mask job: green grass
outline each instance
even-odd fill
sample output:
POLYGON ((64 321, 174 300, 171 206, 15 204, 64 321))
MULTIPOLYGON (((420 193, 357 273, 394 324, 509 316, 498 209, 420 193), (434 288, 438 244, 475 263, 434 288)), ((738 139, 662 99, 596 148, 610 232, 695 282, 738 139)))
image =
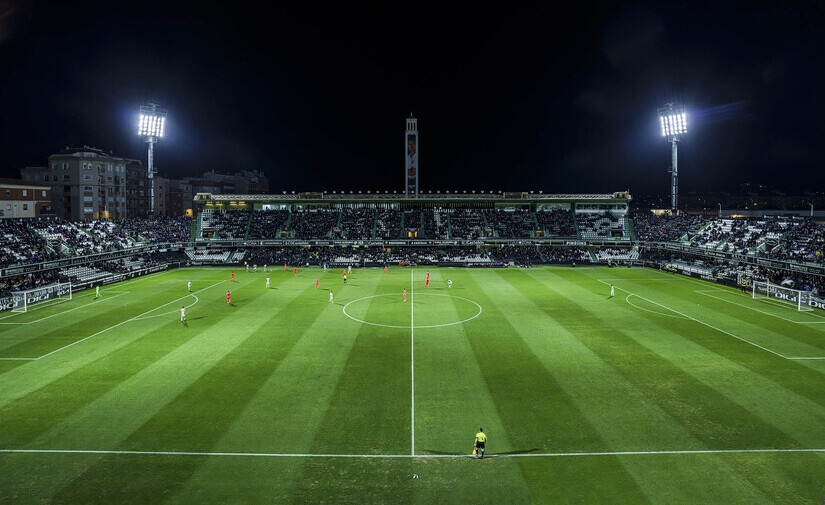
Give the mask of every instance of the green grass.
POLYGON ((615 268, 431 269, 431 287, 424 288, 425 268, 355 269, 344 286, 340 270, 271 271, 272 289, 264 289, 266 274, 235 271, 237 282, 229 282, 230 268, 176 270, 105 287, 97 302, 88 290, 63 303, 36 306, 26 314, 0 313, 0 458, 0 503, 542 503, 822 503, 825 498, 825 453, 779 449, 825 449, 825 359, 788 359, 825 357, 825 313, 802 313, 708 283, 648 270, 615 268), (483 462, 468 457, 479 425, 488 433, 488 457, 483 462), (188 305, 186 325, 179 322, 180 305, 188 305), (609 298, 609 283, 616 285, 616 297, 609 298), (232 290, 232 305, 225 303, 225 291, 232 290), (185 288, 193 280, 193 297, 185 288))

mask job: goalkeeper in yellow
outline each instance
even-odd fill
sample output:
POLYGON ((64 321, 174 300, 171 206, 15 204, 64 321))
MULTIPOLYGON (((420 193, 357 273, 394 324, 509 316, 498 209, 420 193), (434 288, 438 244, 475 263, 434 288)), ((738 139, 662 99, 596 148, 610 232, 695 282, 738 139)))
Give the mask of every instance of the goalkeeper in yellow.
POLYGON ((483 428, 479 428, 479 431, 476 435, 474 445, 473 455, 477 458, 484 458, 485 446, 487 438, 486 434, 483 432, 483 428))

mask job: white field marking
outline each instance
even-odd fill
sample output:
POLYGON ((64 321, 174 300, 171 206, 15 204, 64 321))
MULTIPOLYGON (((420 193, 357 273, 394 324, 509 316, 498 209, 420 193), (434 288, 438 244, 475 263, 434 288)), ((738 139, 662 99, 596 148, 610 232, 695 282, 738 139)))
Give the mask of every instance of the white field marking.
MULTIPOLYGON (((790 359, 788 357, 782 354, 759 345, 755 343, 726 331, 718 328, 700 320, 690 316, 688 316, 676 310, 663 305, 621 288, 616 288, 620 290, 638 297, 649 302, 671 311, 684 317, 716 330, 720 332, 752 345, 768 352, 786 359, 790 359)), ((604 281, 598 281, 606 284, 604 281)))
POLYGON ((825 356, 803 357, 789 357, 760 345, 738 336, 709 324, 705 322, 677 311, 676 310, 663 305, 621 288, 616 288, 625 292, 654 304, 664 308, 682 316, 735 338, 739 340, 750 344, 770 353, 789 360, 825 360, 825 356))
POLYGON ((411 269, 411 295, 410 299, 411 315, 411 323, 410 327, 411 331, 411 455, 415 455, 415 425, 414 402, 414 398, 415 394, 414 389, 414 327, 415 329, 414 320, 414 303, 413 299, 414 293, 414 286, 413 269, 411 269))
MULTIPOLYGON (((157 317, 166 316, 174 314, 180 314, 180 310, 174 310, 176 311, 167 312, 160 314, 149 316, 137 316, 131 320, 133 321, 144 320, 157 317)), ((195 298, 195 302, 194 302, 184 308, 188 309, 198 303, 199 301, 198 297, 193 294, 190 294, 186 297, 191 296, 195 298)))
POLYGON ((637 296, 633 294, 629 294, 626 298, 626 302, 631 305, 641 310, 647 311, 661 316, 677 318, 682 319, 686 319, 679 315, 675 315, 654 311, 644 308, 633 303, 629 299, 633 296, 637 296))
MULTIPOLYGON (((676 274, 680 277, 675 277, 669 280, 684 280, 689 281, 710 289, 703 291, 711 291, 709 290, 720 291, 729 294, 745 297, 751 299, 750 292, 747 294, 743 294, 732 288, 725 289, 715 285, 709 281, 703 280, 699 280, 689 277, 676 274)), ((664 275, 668 276, 670 275, 655 269, 648 268, 648 270, 664 275)), ((825 319, 825 316, 814 313, 810 313, 810 315, 819 318, 825 319)), ((796 322, 799 324, 817 324, 814 322, 796 322)), ((775 305, 779 306, 787 308, 787 305, 775 305)), ((767 299, 761 301, 766 301, 767 299)))
MULTIPOLYGON (((65 349, 79 343, 129 322, 133 321, 142 316, 160 308, 176 302, 191 295, 187 295, 176 299, 150 310, 112 326, 74 342, 36 358, 34 359, 38 360, 65 349)), ((195 293, 200 292, 227 281, 220 281, 216 283, 195 292, 195 293)))
MULTIPOLYGON (((427 328, 433 328, 449 326, 465 323, 480 316, 482 312, 482 308, 478 303, 463 297, 445 294, 433 293, 422 293, 423 296, 442 296, 460 299, 472 303, 477 306, 479 310, 478 313, 471 317, 460 321, 435 325, 421 325, 415 326, 420 329, 427 328)), ((400 328, 405 329, 412 327, 408 325, 390 325, 379 323, 370 322, 356 318, 346 312, 346 307, 361 300, 377 297, 392 296, 398 296, 394 294, 379 294, 360 298, 347 303, 343 308, 344 314, 351 319, 360 323, 391 328, 400 328)))
MULTIPOLYGON (((78 454, 156 456, 243 457, 287 458, 362 458, 366 459, 445 458, 455 459, 462 458, 473 458, 474 456, 466 454, 374 454, 280 453, 236 452, 201 452, 177 451, 98 450, 48 449, 0 449, 0 453, 11 454, 78 454)), ((531 453, 507 454, 485 454, 485 458, 544 457, 581 457, 620 456, 679 455, 747 454, 782 453, 825 453, 825 448, 772 449, 739 449, 695 450, 626 451, 531 453)))
MULTIPOLYGON (((732 304, 736 305, 774 317, 781 319, 785 321, 797 324, 821 324, 825 323, 825 321, 811 321, 807 322, 803 321, 797 321, 764 311, 742 304, 728 300, 722 298, 708 293, 709 292, 716 292, 711 290, 695 290, 694 292, 707 296, 732 304)), ((789 308, 785 306, 784 308, 789 308)))
MULTIPOLYGON (((30 313, 57 305, 61 303, 64 303, 71 300, 63 298, 57 298, 53 299, 50 299, 37 304, 34 307, 28 308, 26 312, 14 312, 6 316, 0 317, 0 321, 1 320, 7 319, 25 314, 30 313)), ((73 299, 78 299, 86 295, 80 295, 78 296, 73 296, 73 299)))
POLYGON ((655 281, 659 282, 666 281, 677 281, 680 279, 642 279, 620 278, 610 278, 606 279, 595 279, 602 282, 609 281, 607 282, 622 281, 631 281, 635 282, 644 281, 655 281))
MULTIPOLYGON (((0 325, 25 325, 34 324, 47 319, 70 312, 76 310, 83 308, 88 307, 96 303, 113 299, 124 294, 128 294, 130 292, 121 292, 113 296, 98 299, 71 309, 63 311, 35 320, 27 322, 0 322, 0 325)), ((21 313, 16 315, 23 314, 21 313)))

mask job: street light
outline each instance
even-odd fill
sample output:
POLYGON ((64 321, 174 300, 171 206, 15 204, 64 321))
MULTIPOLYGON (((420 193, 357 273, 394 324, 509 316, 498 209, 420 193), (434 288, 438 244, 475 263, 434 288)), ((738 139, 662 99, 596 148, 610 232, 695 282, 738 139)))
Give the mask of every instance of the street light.
POLYGON ((658 113, 662 135, 672 144, 672 166, 670 172, 672 174, 671 191, 671 200, 672 212, 676 214, 678 206, 678 175, 677 152, 677 142, 681 139, 681 135, 687 134, 687 120, 684 106, 675 102, 669 102, 663 107, 658 109, 658 113))
POLYGON ((150 103, 140 107, 140 112, 138 128, 138 135, 144 137, 148 145, 148 178, 150 198, 150 215, 154 215, 155 209, 154 186, 154 175, 155 173, 153 161, 154 145, 158 140, 164 136, 167 110, 158 108, 157 104, 150 103))

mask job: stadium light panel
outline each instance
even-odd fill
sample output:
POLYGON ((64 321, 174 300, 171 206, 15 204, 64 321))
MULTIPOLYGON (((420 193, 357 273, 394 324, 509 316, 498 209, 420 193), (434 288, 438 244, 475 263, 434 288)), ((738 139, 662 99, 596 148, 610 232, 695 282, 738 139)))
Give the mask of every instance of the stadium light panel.
POLYGON ((165 121, 167 113, 166 109, 159 109, 155 104, 147 106, 141 106, 140 111, 138 129, 138 135, 146 137, 157 137, 162 138, 165 133, 165 121))
POLYGON ((662 136, 669 137, 675 137, 687 133, 687 118, 684 106, 676 104, 669 104, 664 107, 659 109, 659 117, 662 136))

